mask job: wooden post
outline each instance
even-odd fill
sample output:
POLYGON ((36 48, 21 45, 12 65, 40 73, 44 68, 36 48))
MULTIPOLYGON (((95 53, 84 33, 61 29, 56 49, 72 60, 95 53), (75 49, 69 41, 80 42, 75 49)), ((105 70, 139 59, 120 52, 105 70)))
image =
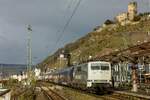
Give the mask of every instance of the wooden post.
POLYGON ((138 91, 137 84, 137 78, 138 80, 137 72, 137 68, 134 63, 132 66, 132 90, 130 91, 137 92, 138 91))

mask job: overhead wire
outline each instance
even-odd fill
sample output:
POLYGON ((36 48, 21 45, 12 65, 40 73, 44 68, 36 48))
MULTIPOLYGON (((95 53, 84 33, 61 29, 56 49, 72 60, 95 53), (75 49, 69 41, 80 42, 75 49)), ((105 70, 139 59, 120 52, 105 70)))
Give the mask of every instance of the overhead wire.
MULTIPOLYGON (((70 1, 65 9, 65 10, 64 14, 63 18, 62 16, 63 20, 67 18, 67 16, 66 15, 68 14, 65 14, 66 13, 68 12, 72 5, 73 5, 74 1, 77 1, 75 0, 70 0, 70 1)), ((56 34, 60 33, 61 31, 61 29, 58 29, 56 32, 56 34)), ((53 50, 57 47, 54 47, 52 51, 55 51, 53 50)), ((48 46, 45 47, 48 48, 48 46)), ((56 40, 58 40, 57 38, 56 40)))
POLYGON ((72 14, 71 15, 64 26, 60 35, 57 39, 55 44, 54 47, 55 45, 54 50, 56 48, 59 42, 65 33, 65 31, 69 25, 71 21, 77 10, 80 5, 80 4, 82 0, 78 0, 78 1, 74 9, 73 10, 72 14))
MULTIPOLYGON (((72 4, 74 1, 75 0, 71 0, 67 6, 65 10, 65 13, 66 13, 67 13, 69 9, 70 9, 72 4)), ((67 17, 66 14, 65 14, 64 14, 63 18, 65 19, 67 17)), ((56 33, 58 33, 62 30, 60 28, 59 31, 58 29, 56 33)))

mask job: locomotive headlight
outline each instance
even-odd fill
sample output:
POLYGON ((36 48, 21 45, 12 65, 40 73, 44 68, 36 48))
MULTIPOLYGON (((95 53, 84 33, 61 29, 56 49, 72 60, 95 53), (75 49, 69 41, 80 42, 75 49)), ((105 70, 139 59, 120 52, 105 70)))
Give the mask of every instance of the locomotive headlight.
POLYGON ((92 86, 92 82, 87 82, 87 87, 91 87, 92 86))
POLYGON ((108 80, 109 83, 112 84, 112 80, 108 80))
POLYGON ((91 87, 92 85, 92 80, 87 80, 87 87, 91 87))

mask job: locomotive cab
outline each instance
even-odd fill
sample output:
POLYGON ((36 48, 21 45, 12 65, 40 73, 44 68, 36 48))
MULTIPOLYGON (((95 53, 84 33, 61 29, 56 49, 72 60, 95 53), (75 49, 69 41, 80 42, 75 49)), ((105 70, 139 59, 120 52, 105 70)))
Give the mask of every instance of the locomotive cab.
POLYGON ((87 83, 87 87, 95 87, 100 86, 104 87, 112 85, 111 84, 111 66, 109 62, 103 62, 98 61, 94 62, 89 62, 88 65, 88 74, 87 83))

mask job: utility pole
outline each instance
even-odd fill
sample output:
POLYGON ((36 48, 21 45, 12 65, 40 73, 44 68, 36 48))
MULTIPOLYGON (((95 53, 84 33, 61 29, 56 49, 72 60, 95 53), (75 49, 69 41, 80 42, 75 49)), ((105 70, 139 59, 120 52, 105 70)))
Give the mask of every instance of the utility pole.
MULTIPOLYGON (((3 81, 3 67, 4 66, 0 65, 1 69, 0 76, 0 81, 3 81)), ((2 82, 1 84, 0 82, 0 88, 4 87, 3 86, 2 82)))
POLYGON ((31 36, 32 32, 31 25, 28 25, 28 42, 27 47, 28 51, 27 49, 28 55, 27 63, 28 65, 28 70, 31 70, 32 62, 32 54, 31 41, 31 36))
POLYGON ((27 45, 27 68, 28 80, 28 84, 32 83, 31 82, 31 78, 30 80, 31 76, 31 72, 32 62, 32 53, 31 42, 32 36, 31 38, 32 32, 31 25, 28 25, 27 30, 28 30, 28 34, 27 45))

